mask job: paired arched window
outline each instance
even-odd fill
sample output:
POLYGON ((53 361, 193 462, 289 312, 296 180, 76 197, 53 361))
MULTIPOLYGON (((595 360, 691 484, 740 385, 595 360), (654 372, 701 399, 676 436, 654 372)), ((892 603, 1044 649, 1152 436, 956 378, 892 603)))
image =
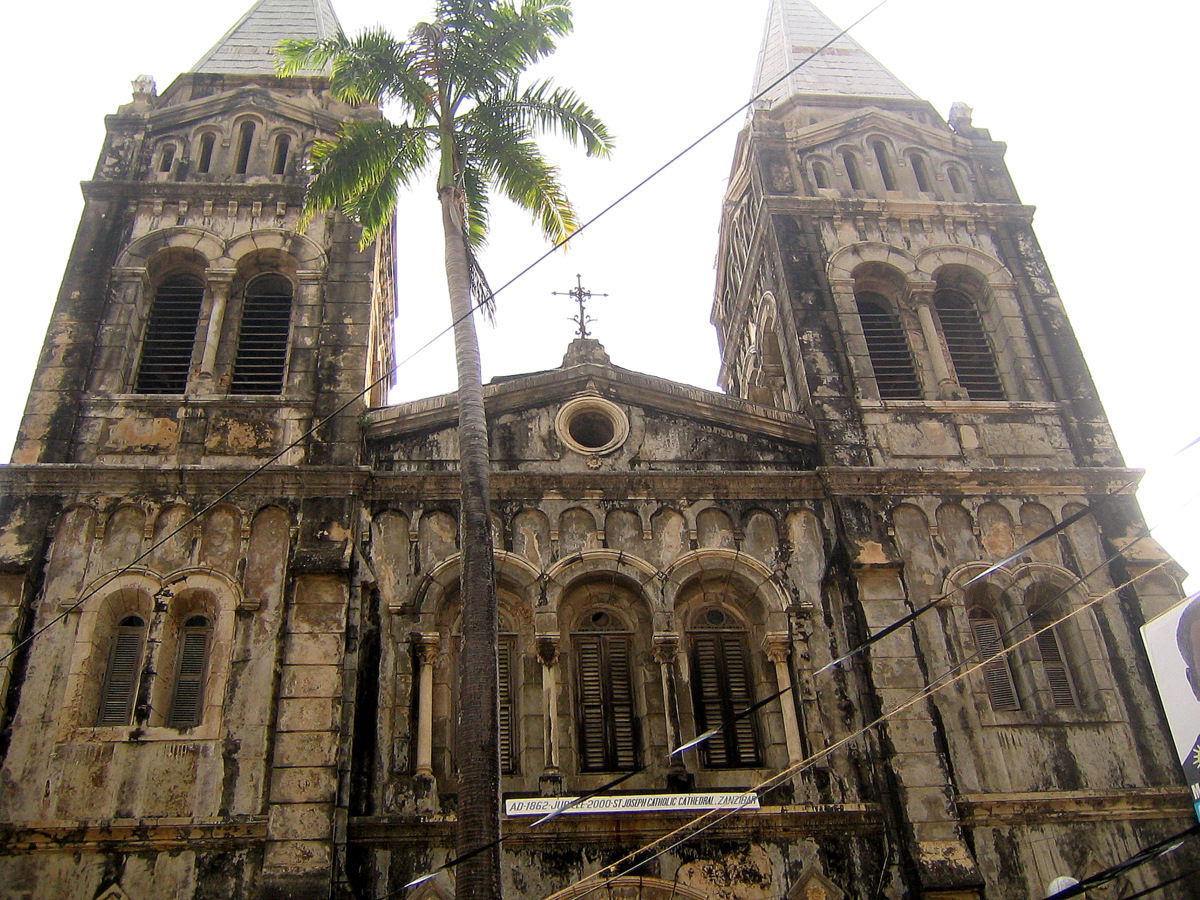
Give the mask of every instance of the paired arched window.
POLYGON ((258 394, 279 393, 282 389, 287 355, 292 303, 292 284, 287 278, 276 274, 258 276, 248 284, 245 294, 230 392, 234 394, 258 394))
POLYGON ((920 399, 922 395, 906 336, 885 297, 868 291, 856 293, 857 308, 872 367, 881 399, 920 399))
POLYGON ((639 738, 631 666, 632 634, 614 614, 602 609, 586 612, 573 637, 575 664, 579 761, 580 771, 587 772, 632 770, 638 766, 639 738))
POLYGON ((957 290, 942 289, 936 292, 934 299, 943 336, 959 383, 971 400, 1005 400, 1005 395, 999 376, 994 356, 975 304, 969 297, 957 290))
POLYGON ((705 766, 711 768, 751 768, 761 765, 761 749, 754 715, 735 718, 754 704, 751 670, 746 645, 745 630, 726 611, 718 607, 710 607, 700 611, 693 621, 689 633, 691 680, 697 732, 701 733, 722 726, 722 731, 701 746, 701 755, 705 766))
POLYGON ((157 287, 148 318, 134 390, 139 393, 160 394, 180 394, 186 389, 204 292, 204 286, 200 279, 192 276, 174 276, 165 280, 157 287))
MULTIPOLYGON (((122 618, 111 635, 95 721, 96 726, 127 726, 131 724, 143 672, 148 630, 147 623, 141 616, 132 615, 122 618)), ((204 685, 207 674, 212 634, 211 621, 203 615, 194 615, 187 618, 174 637, 175 665, 173 670, 169 704, 164 716, 166 726, 182 730, 198 726, 203 718, 204 685)))
POLYGON ((984 608, 976 607, 968 611, 968 619, 978 654, 983 662, 983 676, 992 709, 999 711, 1015 711, 1021 708, 1007 653, 1002 655, 1004 647, 1001 629, 995 617, 984 608))

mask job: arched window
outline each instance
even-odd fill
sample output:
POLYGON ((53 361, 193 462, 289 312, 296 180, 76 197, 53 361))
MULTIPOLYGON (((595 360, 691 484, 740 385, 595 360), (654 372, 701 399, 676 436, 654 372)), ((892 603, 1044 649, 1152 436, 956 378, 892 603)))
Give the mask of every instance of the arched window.
POLYGON ((604 610, 594 610, 585 614, 573 637, 576 683, 579 768, 584 772, 632 770, 638 765, 639 741, 631 668, 631 634, 616 616, 604 610))
POLYGON ((204 681, 207 671, 212 629, 209 619, 201 615, 193 615, 188 618, 180 630, 176 652, 177 662, 170 704, 166 719, 167 726, 179 729, 189 729, 199 724, 203 715, 204 681))
POLYGON ((852 189, 857 190, 862 190, 862 182, 857 161, 853 153, 848 150, 842 150, 840 156, 848 179, 852 189))
POLYGON ((198 172, 202 174, 208 174, 211 168, 213 151, 215 143, 215 135, 210 132, 204 134, 200 140, 200 147, 197 168, 198 172))
POLYGON ((947 168, 947 174, 951 190, 957 195, 962 195, 966 192, 964 179, 959 169, 953 165, 947 168))
POLYGON ((927 164, 923 156, 919 152, 909 152, 908 157, 913 174, 919 191, 923 192, 927 192, 931 191, 931 183, 929 177, 927 164))
POLYGON ((1000 655, 1004 649, 1000 628, 995 618, 986 610, 976 607, 969 611, 968 618, 978 654, 984 662, 983 675, 992 709, 999 711, 1013 711, 1021 708, 1007 655, 1000 655))
POLYGON ((176 149, 174 144, 167 144, 161 148, 158 172, 169 173, 171 170, 175 155, 176 149))
POLYGON ((140 616, 131 615, 121 619, 111 641, 96 720, 97 726, 122 726, 130 724, 136 695, 146 634, 146 623, 140 616))
POLYGON ((292 303, 292 284, 287 278, 275 273, 256 277, 246 288, 230 392, 234 394, 256 394, 279 393, 282 389, 287 355, 292 303))
POLYGON ((921 391, 906 337, 897 320, 890 310, 887 300, 880 295, 865 291, 856 294, 858 312, 872 367, 881 399, 921 399, 921 391))
POLYGON ((886 145, 881 141, 874 141, 872 144, 872 149, 874 153, 885 189, 889 191, 896 190, 895 180, 890 159, 886 145))
POLYGON ((1051 702, 1055 708, 1073 708, 1078 705, 1075 688, 1055 629, 1047 627, 1052 620, 1048 614, 1038 613, 1031 618, 1031 628, 1037 633, 1034 639, 1039 653, 1041 663, 1050 692, 1051 702))
POLYGON ((516 690, 516 636, 512 634, 500 634, 498 648, 499 737, 500 768, 502 773, 509 774, 517 771, 518 748, 516 690))
POLYGON ((159 394, 182 394, 186 389, 204 291, 203 283, 197 278, 190 276, 176 276, 165 280, 157 288, 148 318, 134 390, 138 393, 159 394))
POLYGON ((735 720, 737 715, 753 705, 754 697, 744 629, 726 612, 718 607, 710 607, 700 611, 693 621, 689 635, 691 680, 697 731, 701 733, 724 725, 722 732, 702 744, 701 755, 705 766, 711 768, 751 768, 761 765, 761 752, 754 715, 735 720))
POLYGON ((828 171, 824 163, 815 160, 812 164, 812 172, 815 185, 818 189, 828 189, 830 184, 829 180, 828 171))
POLYGON ((251 121, 243 121, 239 130, 235 170, 235 174, 246 174, 248 170, 250 154, 252 149, 255 132, 255 123, 251 121))
POLYGON ((285 174, 289 156, 290 144, 291 139, 287 134, 277 136, 273 158, 272 171, 273 175, 281 175, 285 174))
POLYGON ((959 383, 971 400, 1004 400, 1005 396, 992 351, 975 305, 969 297, 959 291, 946 289, 935 292, 935 304, 945 341, 959 383))

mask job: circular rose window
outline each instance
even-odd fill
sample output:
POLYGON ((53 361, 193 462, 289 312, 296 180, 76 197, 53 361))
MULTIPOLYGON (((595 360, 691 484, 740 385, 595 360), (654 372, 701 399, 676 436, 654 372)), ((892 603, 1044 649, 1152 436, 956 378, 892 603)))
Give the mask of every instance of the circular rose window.
POLYGON ((628 435, 629 427, 628 419, 620 408, 609 401, 596 397, 579 397, 565 403, 557 415, 555 425, 558 435, 571 450, 586 455, 597 455, 609 453, 620 447, 628 435))

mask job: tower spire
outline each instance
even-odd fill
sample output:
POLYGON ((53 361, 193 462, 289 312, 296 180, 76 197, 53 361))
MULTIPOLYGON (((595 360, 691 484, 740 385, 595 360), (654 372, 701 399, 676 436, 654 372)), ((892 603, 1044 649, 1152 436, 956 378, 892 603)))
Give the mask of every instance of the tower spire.
MULTIPOLYGON (((917 99, 914 93, 849 36, 843 36, 771 90, 762 100, 769 103, 778 103, 798 94, 815 94, 894 98, 910 100, 917 99)), ((841 30, 808 0, 771 0, 752 93, 757 95, 838 34, 841 30)))
MULTIPOLYGON (((332 37, 341 27, 329 0, 258 0, 244 16, 203 56, 191 70, 197 73, 235 75, 275 75, 275 47, 284 39, 316 39, 332 37)), ((307 74, 321 74, 315 71, 307 74)))

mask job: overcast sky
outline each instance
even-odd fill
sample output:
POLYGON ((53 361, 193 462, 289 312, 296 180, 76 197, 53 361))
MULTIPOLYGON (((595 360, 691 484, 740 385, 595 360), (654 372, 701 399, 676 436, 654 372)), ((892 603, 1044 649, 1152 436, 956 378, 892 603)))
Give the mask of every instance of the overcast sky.
MULTIPOLYGON (((1193 347, 1200 319, 1193 282, 1185 276, 1197 196, 1192 38, 1200 21, 1195 5, 1159 0, 1130 4, 1012 0, 996 5, 947 0, 891 0, 853 35, 905 83, 944 114, 955 99, 975 107, 975 123, 1009 144, 1008 162, 1023 201, 1037 206, 1036 229, 1129 464, 1150 469, 1140 496, 1156 535, 1191 570, 1200 572, 1196 505, 1180 510, 1200 490, 1199 451, 1171 460, 1172 452, 1200 434, 1193 347)), ((81 208, 78 182, 91 176, 101 143, 104 117, 130 98, 129 81, 145 71, 163 87, 194 63, 245 12, 249 0, 208 0, 203 4, 114 0, 75 7, 33 2, 9 11, 11 43, 0 64, 7 77, 10 131, 0 147, 9 209, 1 221, 10 313, 0 334, 0 360, 8 387, 0 399, 0 456, 10 447, 81 208)), ((697 150, 499 297, 499 325, 482 329, 485 377, 556 367, 571 336, 571 303, 550 293, 569 290, 579 272, 590 289, 611 295, 594 303, 595 331, 617 365, 709 388, 715 387, 718 362, 710 315, 718 219, 739 118, 697 150)), ((585 97, 607 119, 619 141, 617 157, 606 163, 553 147, 582 217, 586 219, 748 98, 767 0, 699 3, 676 0, 576 0, 576 32, 544 70, 585 97)), ((405 357, 447 324, 435 198, 428 184, 405 198, 401 208, 399 358, 405 357)), ((482 260, 495 288, 544 250, 526 219, 499 208, 491 247, 482 260)), ((444 338, 400 370, 396 401, 453 389, 452 345, 444 338)), ((335 7, 348 31, 379 22, 400 33, 429 12, 430 3, 336 0, 335 7)), ((839 24, 848 24, 872 4, 866 0, 825 0, 820 7, 839 24)))

